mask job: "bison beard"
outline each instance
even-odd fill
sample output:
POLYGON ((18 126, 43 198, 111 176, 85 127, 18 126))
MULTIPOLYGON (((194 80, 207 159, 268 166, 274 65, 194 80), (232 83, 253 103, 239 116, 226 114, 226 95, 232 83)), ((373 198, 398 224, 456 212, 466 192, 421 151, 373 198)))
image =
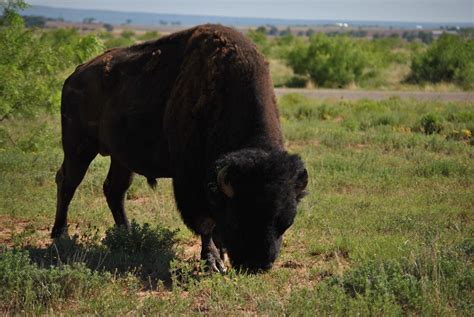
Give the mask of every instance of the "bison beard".
POLYGON ((201 236, 202 244, 201 256, 212 270, 224 272, 223 253, 227 251, 232 264, 251 271, 270 268, 278 255, 283 234, 293 222, 299 200, 303 197, 308 177, 302 161, 297 155, 290 155, 284 149, 277 108, 267 64, 251 42, 238 32, 222 26, 203 25, 152 41, 126 48, 113 49, 80 66, 65 82, 62 95, 61 116, 64 161, 56 176, 58 190, 56 217, 51 237, 57 237, 67 232, 67 213, 69 204, 90 163, 98 153, 111 156, 111 166, 104 185, 104 193, 117 225, 129 226, 124 207, 124 198, 134 173, 144 175, 152 186, 157 178, 172 178, 176 202, 183 220, 190 229, 201 236))

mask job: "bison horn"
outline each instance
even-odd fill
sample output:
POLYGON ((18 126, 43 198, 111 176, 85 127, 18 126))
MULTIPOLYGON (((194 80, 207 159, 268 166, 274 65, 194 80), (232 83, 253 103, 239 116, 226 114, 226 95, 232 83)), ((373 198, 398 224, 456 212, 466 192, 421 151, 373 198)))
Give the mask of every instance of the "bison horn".
POLYGON ((227 183, 225 180, 227 175, 228 167, 229 166, 225 166, 218 172, 217 179, 218 185, 220 189, 227 197, 232 198, 234 195, 234 191, 230 183, 227 183))

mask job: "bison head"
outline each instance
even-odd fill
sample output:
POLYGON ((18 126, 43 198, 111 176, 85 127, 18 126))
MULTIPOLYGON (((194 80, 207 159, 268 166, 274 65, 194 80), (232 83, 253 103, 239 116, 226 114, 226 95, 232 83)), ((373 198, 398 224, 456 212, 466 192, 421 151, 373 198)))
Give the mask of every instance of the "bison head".
POLYGON ((308 179, 308 174, 300 157, 282 151, 268 152, 261 150, 243 150, 228 154, 217 162, 213 175, 214 179, 209 185, 209 195, 213 208, 212 213, 216 222, 215 236, 227 251, 232 264, 237 267, 253 271, 270 269, 279 253, 284 232, 292 225, 296 212, 297 204, 304 195, 308 179))

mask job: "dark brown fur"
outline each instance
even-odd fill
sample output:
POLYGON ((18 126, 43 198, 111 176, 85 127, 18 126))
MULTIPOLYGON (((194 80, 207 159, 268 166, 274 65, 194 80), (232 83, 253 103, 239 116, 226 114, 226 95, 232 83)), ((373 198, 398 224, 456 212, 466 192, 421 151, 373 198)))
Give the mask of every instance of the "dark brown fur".
MULTIPOLYGON (((217 25, 203 25, 153 41, 125 48, 112 49, 79 67, 64 83, 62 99, 62 136, 65 159, 57 175, 58 201, 56 219, 52 234, 54 238, 67 230, 67 208, 91 161, 98 153, 111 156, 111 167, 104 186, 104 192, 117 225, 129 225, 124 210, 124 195, 131 182, 133 173, 144 175, 153 185, 156 178, 172 177, 176 200, 184 221, 192 230, 203 237, 203 257, 210 262, 216 257, 214 243, 211 238, 216 222, 209 199, 208 184, 217 161, 227 154, 246 149, 257 149, 264 152, 284 152, 278 113, 267 63, 252 43, 237 31, 217 25)), ((294 170, 294 174, 303 172, 294 170)))

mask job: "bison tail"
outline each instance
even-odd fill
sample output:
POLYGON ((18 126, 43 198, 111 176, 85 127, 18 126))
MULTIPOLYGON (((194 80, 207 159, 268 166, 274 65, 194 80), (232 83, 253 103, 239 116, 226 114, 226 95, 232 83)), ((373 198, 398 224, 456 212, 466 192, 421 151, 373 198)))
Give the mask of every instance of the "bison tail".
POLYGON ((147 178, 147 182, 149 186, 153 189, 155 189, 157 185, 157 182, 155 178, 147 178))

